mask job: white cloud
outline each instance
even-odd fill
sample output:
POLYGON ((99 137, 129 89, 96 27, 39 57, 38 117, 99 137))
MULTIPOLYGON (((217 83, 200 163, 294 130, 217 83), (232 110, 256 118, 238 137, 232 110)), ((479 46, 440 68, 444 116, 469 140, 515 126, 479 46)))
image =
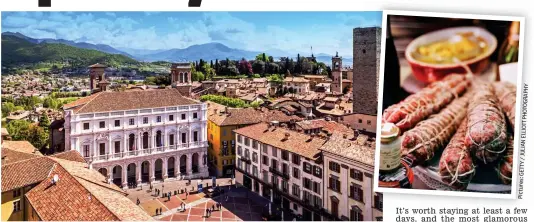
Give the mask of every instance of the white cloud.
MULTIPOLYGON (((266 27, 259 28, 254 23, 240 19, 227 12, 217 12, 203 13, 201 19, 194 21, 190 21, 185 18, 168 16, 166 20, 148 27, 143 21, 137 21, 130 17, 123 16, 119 13, 105 12, 105 17, 96 15, 92 13, 75 14, 59 13, 43 13, 39 15, 33 13, 9 13, 3 16, 2 28, 6 31, 17 31, 35 38, 60 38, 75 41, 83 41, 92 43, 105 44, 118 48, 159 49, 184 48, 196 44, 201 44, 211 42, 219 42, 233 48, 260 51, 270 49, 277 49, 292 52, 296 52, 306 55, 310 53, 310 46, 313 46, 315 54, 322 53, 334 54, 337 50, 342 56, 350 56, 352 52, 352 29, 356 27, 380 25, 380 21, 368 20, 361 16, 350 14, 337 14, 335 17, 342 22, 325 25, 317 25, 307 28, 296 30, 286 28, 281 25, 270 25, 266 27)), ((150 16, 158 12, 144 12, 145 16, 150 16)))

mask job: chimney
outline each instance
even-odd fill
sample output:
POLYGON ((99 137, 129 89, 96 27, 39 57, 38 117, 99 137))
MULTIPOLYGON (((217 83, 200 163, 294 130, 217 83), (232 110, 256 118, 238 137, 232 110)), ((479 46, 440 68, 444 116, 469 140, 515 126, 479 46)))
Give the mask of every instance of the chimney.
POLYGON ((291 134, 287 132, 284 134, 284 138, 283 141, 285 141, 289 139, 290 135, 291 134))
POLYGON ((226 113, 228 113, 228 107, 226 105, 224 111, 226 113))
POLYGON ((354 132, 354 136, 353 140, 356 140, 359 134, 359 130, 355 129, 354 132))

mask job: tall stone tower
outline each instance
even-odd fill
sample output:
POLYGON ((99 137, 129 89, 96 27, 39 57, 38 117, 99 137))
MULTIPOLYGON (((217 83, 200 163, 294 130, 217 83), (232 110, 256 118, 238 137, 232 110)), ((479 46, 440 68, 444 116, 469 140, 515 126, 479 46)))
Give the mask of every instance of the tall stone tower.
POLYGON ((332 59, 332 69, 331 67, 332 73, 332 78, 331 91, 334 93, 342 93, 342 57, 339 56, 337 51, 336 54, 332 59))
POLYGON ((107 86, 110 84, 105 79, 105 69, 108 67, 102 64, 97 63, 88 67, 90 70, 90 88, 91 92, 96 91, 103 91, 107 90, 107 86))
POLYGON ((379 63, 380 55, 381 27, 372 27, 368 28, 355 28, 353 31, 353 113, 376 116, 377 115, 378 95, 379 63))
POLYGON ((171 83, 172 87, 177 88, 183 96, 190 96, 191 92, 192 85, 191 76, 192 75, 191 68, 191 64, 189 63, 173 63, 171 67, 171 83))

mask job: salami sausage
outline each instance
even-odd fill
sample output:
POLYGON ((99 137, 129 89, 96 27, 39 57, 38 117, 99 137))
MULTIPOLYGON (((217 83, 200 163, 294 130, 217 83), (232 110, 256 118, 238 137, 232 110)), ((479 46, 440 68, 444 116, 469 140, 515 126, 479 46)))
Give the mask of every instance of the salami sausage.
POLYGON ((391 106, 386 109, 383 114, 382 122, 388 122, 396 124, 403 132, 415 126, 419 122, 431 115, 438 112, 453 100, 465 92, 469 84, 464 75, 454 74, 448 76, 441 81, 433 83, 419 92, 411 95, 399 103, 391 106))
POLYGON ((476 154, 474 155, 485 164, 494 162, 506 149, 507 137, 507 130, 505 117, 499 105, 499 101, 494 93, 494 88, 492 84, 484 83, 480 83, 474 93, 468 109, 468 121, 467 132, 465 138, 465 145, 476 154))
POLYGON ((497 167, 497 171, 499 177, 503 183, 508 185, 511 184, 512 180, 513 166, 513 155, 514 143, 514 139, 512 135, 511 134, 508 138, 506 153, 502 159, 500 161, 497 167))
POLYGON ((510 83, 506 82, 498 82, 493 84, 497 96, 500 104, 500 106, 505 114, 511 127, 515 130, 515 118, 516 96, 516 86, 510 83))
POLYGON ((461 190, 465 190, 475 174, 475 170, 476 168, 469 149, 464 143, 465 136, 467 129, 467 119, 464 119, 456 132, 443 152, 439 162, 439 174, 443 182, 455 189, 461 190))
POLYGON ((432 116, 425 120, 420 122, 412 129, 404 133, 404 138, 402 142, 402 149, 403 155, 412 160, 414 165, 423 163, 429 160, 434 156, 435 152, 445 147, 449 140, 457 129, 461 122, 466 116, 469 99, 469 93, 451 102, 449 105, 437 114, 432 116))

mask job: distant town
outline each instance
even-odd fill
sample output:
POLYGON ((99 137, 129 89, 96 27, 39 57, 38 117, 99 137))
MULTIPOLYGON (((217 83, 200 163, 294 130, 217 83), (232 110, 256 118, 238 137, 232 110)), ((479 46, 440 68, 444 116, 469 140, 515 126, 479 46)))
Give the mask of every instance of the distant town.
POLYGON ((77 51, 77 60, 61 58, 35 62, 16 51, 2 66, 2 220, 179 220, 183 221, 234 220, 342 220, 361 221, 382 220, 383 196, 373 191, 374 154, 376 140, 378 59, 381 29, 377 27, 353 29, 353 54, 351 64, 343 64, 346 59, 334 50, 327 63, 321 61, 312 53, 276 57, 260 52, 252 59, 223 58, 182 62, 138 62, 119 55, 111 55, 60 43, 37 43, 18 34, 2 34, 2 45, 7 44, 51 50, 60 47, 62 53, 77 51))

